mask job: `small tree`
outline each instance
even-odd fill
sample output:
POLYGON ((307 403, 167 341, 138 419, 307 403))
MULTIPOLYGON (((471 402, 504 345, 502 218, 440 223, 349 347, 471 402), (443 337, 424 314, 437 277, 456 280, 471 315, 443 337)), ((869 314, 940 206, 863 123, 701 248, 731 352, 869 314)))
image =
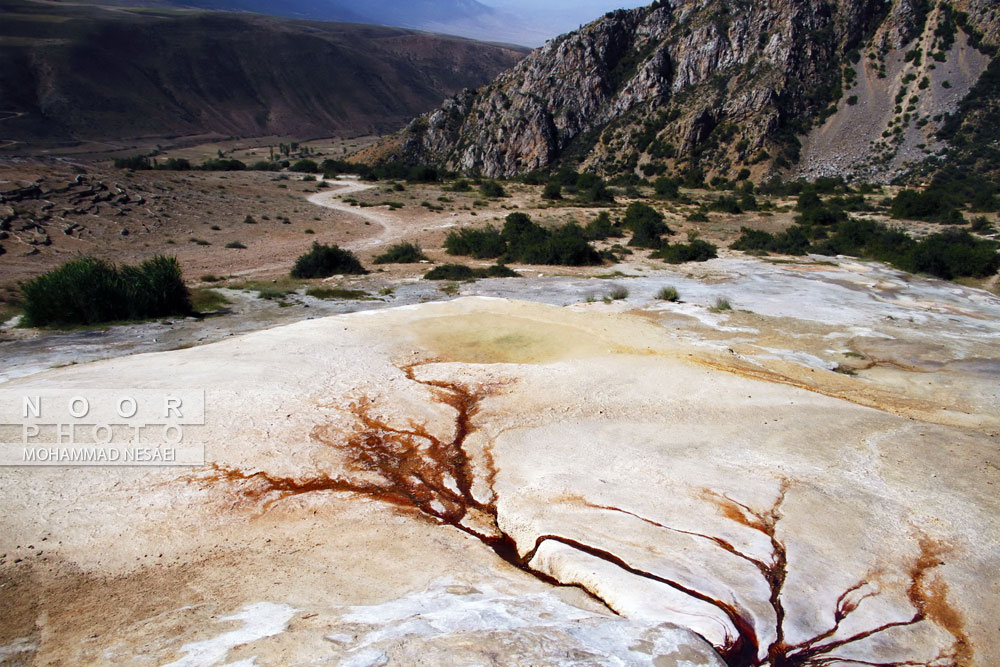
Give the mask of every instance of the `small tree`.
POLYGON ((558 182, 548 182, 545 187, 542 194, 542 198, 548 200, 562 200, 561 186, 558 182))
POLYGON ((654 190, 657 196, 662 198, 674 200, 679 198, 679 183, 677 180, 663 176, 661 176, 654 181, 654 190))
POLYGON ((628 245, 642 247, 659 248, 661 243, 660 237, 664 234, 671 234, 672 230, 664 223, 664 216, 651 206, 641 202, 633 202, 627 207, 623 223, 624 227, 632 231, 633 236, 628 245))

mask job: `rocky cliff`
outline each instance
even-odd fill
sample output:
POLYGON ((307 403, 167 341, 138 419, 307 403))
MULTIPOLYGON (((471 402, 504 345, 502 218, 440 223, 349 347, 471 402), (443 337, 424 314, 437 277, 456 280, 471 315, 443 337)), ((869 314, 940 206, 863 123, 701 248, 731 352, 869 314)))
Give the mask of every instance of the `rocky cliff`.
POLYGON ((865 131, 835 135, 840 139, 811 147, 809 157, 821 172, 829 162, 839 174, 858 168, 870 176, 886 178, 929 148, 934 132, 986 68, 1000 28, 1000 14, 991 0, 946 0, 934 6, 926 0, 771 0, 751 3, 740 0, 677 0, 608 14, 577 31, 552 40, 485 88, 459 93, 362 158, 430 162, 489 176, 508 176, 561 163, 580 165, 606 174, 675 172, 731 178, 799 168, 802 139, 834 122, 865 131), (937 75, 934 84, 948 93, 922 104, 910 98, 930 85, 931 73, 955 63, 964 73, 949 80, 937 75), (830 163, 839 153, 838 141, 861 145, 863 149, 847 163, 830 163))

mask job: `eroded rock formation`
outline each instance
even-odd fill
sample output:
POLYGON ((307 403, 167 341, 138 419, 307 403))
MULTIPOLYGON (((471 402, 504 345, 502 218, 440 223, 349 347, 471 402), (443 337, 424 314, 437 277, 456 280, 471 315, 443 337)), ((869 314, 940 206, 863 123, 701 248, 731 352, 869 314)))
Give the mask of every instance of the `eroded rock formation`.
MULTIPOLYGON (((436 110, 413 121, 406 130, 360 157, 438 163, 453 169, 490 176, 510 176, 560 163, 579 163, 607 174, 619 174, 647 164, 649 174, 667 169, 733 178, 744 168, 760 177, 773 166, 788 167, 799 159, 799 139, 837 111, 877 115, 877 129, 855 139, 869 153, 894 115, 889 101, 906 83, 901 69, 883 83, 892 89, 878 110, 841 101, 857 93, 858 68, 873 63, 885 69, 885 60, 903 63, 903 52, 922 47, 927 66, 932 55, 954 63, 965 57, 953 48, 955 32, 977 35, 985 46, 996 45, 998 16, 986 0, 941 3, 938 7, 916 0, 872 1, 773 0, 764 4, 716 0, 709 2, 658 2, 646 8, 612 12, 575 32, 556 38, 485 87, 454 96, 436 110)), ((989 60, 985 55, 972 64, 968 82, 955 80, 958 87, 920 111, 924 143, 941 124, 940 113, 953 110, 989 60)), ((837 164, 827 154, 815 158, 828 173, 846 174, 863 163, 863 155, 837 164)), ((884 175, 901 164, 894 153, 881 164, 872 165, 870 176, 884 175)), ((925 155, 911 149, 906 156, 914 160, 925 155)))

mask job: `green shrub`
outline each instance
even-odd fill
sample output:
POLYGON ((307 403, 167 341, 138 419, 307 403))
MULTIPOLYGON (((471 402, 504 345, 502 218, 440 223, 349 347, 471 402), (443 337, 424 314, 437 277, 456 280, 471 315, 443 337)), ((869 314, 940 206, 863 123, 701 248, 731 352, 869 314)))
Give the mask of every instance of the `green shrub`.
POLYGON ((893 218, 919 220, 944 224, 964 224, 964 219, 960 212, 956 210, 951 202, 947 201, 947 197, 937 190, 930 190, 923 192, 906 189, 900 191, 892 200, 890 207, 890 213, 893 218))
POLYGON ((661 176, 655 180, 653 185, 656 195, 662 198, 674 200, 678 199, 680 195, 679 188, 679 182, 675 179, 669 178, 665 176, 661 176))
POLYGON ((739 214, 743 212, 738 201, 733 197, 729 196, 722 196, 710 204, 710 210, 733 214, 739 214))
POLYGON ((298 258, 291 272, 292 277, 299 278, 323 278, 338 274, 366 274, 367 272, 356 258, 354 254, 335 245, 327 245, 314 242, 310 250, 298 258))
POLYGON ((809 226, 813 225, 824 226, 834 225, 838 223, 846 221, 848 216, 843 210, 833 207, 821 206, 810 208, 805 210, 795 218, 797 223, 809 226))
POLYGON ((970 227, 971 231, 984 234, 993 232, 994 230, 988 219, 984 216, 978 216, 972 220, 970 227))
POLYGON ((175 257, 157 256, 137 266, 125 265, 118 267, 99 259, 85 258, 70 261, 59 268, 41 275, 21 286, 24 309, 24 324, 31 326, 91 324, 111 321, 144 319, 174 315, 190 315, 193 311, 189 293, 183 281, 179 264, 175 257))
POLYGON ((417 244, 407 242, 403 242, 392 246, 384 253, 377 256, 373 259, 373 264, 402 263, 415 263, 428 259, 417 244))
POLYGON ((443 264, 429 271, 424 275, 424 279, 431 280, 472 280, 480 278, 490 278, 521 277, 518 273, 501 264, 494 265, 485 269, 475 269, 461 264, 443 264))
POLYGON ((545 172, 538 170, 533 170, 523 174, 520 178, 521 182, 530 185, 542 185, 547 182, 545 172))
POLYGON ((732 311, 732 306, 728 299, 722 297, 718 297, 710 309, 713 313, 714 312, 732 311))
POLYGON ((850 220, 841 224, 829 239, 813 248, 818 254, 833 255, 843 254, 883 261, 909 272, 926 273, 940 278, 949 279, 966 276, 986 277, 995 273, 1000 266, 1000 257, 996 250, 996 244, 991 241, 974 237, 965 230, 952 230, 931 235, 918 241, 911 238, 900 230, 889 228, 877 222, 864 220, 850 220))
POLYGON ((686 244, 664 244, 658 251, 654 252, 651 256, 663 259, 668 263, 675 264, 706 261, 717 257, 717 247, 713 244, 700 239, 694 239, 686 244))
POLYGON ((608 300, 622 300, 626 299, 629 295, 628 289, 622 286, 614 286, 608 295, 608 300))
POLYGON ((439 181, 442 175, 440 171, 434 167, 426 165, 419 165, 408 169, 405 177, 408 182, 415 183, 431 183, 439 181))
POLYGON ((664 216, 657 210, 642 202, 632 202, 627 208, 622 223, 623 227, 634 233, 628 245, 638 247, 659 248, 662 242, 661 235, 674 233, 664 221, 664 216))
POLYGON ((603 240, 609 238, 619 238, 624 236, 623 232, 613 224, 607 211, 601 211, 597 217, 589 222, 584 228, 583 232, 586 239, 591 240, 603 240))
POLYGON ((562 198, 561 185, 556 182, 550 182, 546 184, 541 196, 545 200, 561 200, 562 198))
POLYGON ((575 185, 578 200, 583 203, 614 203, 614 196, 608 188, 604 180, 595 174, 589 173, 578 174, 575 185))
POLYGON ((730 248, 747 252, 773 252, 792 255, 803 255, 808 253, 810 248, 810 242, 804 227, 796 225, 789 228, 780 234, 774 235, 767 232, 741 227, 741 236, 737 241, 730 245, 730 248))
POLYGON ((318 173, 320 170, 319 165, 314 161, 310 159, 300 159, 291 165, 289 169, 294 172, 303 172, 311 174, 318 173))
POLYGON ((917 243, 903 259, 900 263, 901 267, 913 272, 925 273, 946 279, 951 279, 964 276, 985 277, 995 274, 1000 266, 1000 257, 997 253, 995 244, 989 241, 975 238, 965 230, 951 230, 928 236, 917 243))
POLYGON ((498 198, 505 197, 506 193, 501 184, 492 180, 482 182, 480 189, 483 196, 490 198, 498 198))
POLYGON ((739 239, 730 245, 731 249, 743 251, 771 251, 774 243, 774 235, 765 231, 752 229, 745 226, 741 228, 741 235, 739 239))
POLYGON ((470 256, 477 259, 490 259, 502 256, 507 250, 506 242, 500 232, 494 226, 488 226, 481 229, 466 228, 450 232, 445 239, 444 248, 448 254, 470 256))
POLYGON ((679 301, 679 294, 676 288, 672 286, 665 286, 659 290, 656 297, 657 299, 671 302, 675 302, 679 301))
POLYGON ((246 169, 245 163, 234 159, 211 159, 204 162, 198 169, 205 171, 241 171, 246 169))
POLYGON ((533 222, 528 215, 521 213, 511 213, 506 217, 502 235, 507 244, 507 258, 512 261, 530 264, 565 265, 573 266, 594 265, 602 263, 599 253, 587 242, 583 229, 574 224, 568 224, 551 231, 533 222))
POLYGON ((822 207, 822 201, 815 189, 810 188, 801 192, 798 197, 795 209, 801 211, 822 207))
POLYGON ((275 172, 281 170, 281 165, 277 162, 260 160, 255 162, 249 166, 249 169, 255 171, 264 171, 275 172))
POLYGON ((228 249, 244 249, 247 247, 239 241, 234 241, 226 244, 225 247, 228 249))
POLYGON ((457 264, 442 264, 430 270, 424 275, 424 279, 431 280, 470 280, 475 278, 476 274, 475 270, 468 266, 457 264))
POLYGON ((497 264, 486 268, 486 277, 491 278, 522 277, 519 273, 502 264, 497 264))
POLYGON ((533 222, 527 214, 517 212, 507 215, 502 232, 490 226, 480 229, 465 229, 452 232, 445 239, 445 249, 449 254, 471 256, 477 258, 488 258, 503 257, 507 261, 534 264, 565 265, 593 265, 601 263, 600 255, 587 241, 586 232, 576 224, 568 224, 551 231, 533 222))

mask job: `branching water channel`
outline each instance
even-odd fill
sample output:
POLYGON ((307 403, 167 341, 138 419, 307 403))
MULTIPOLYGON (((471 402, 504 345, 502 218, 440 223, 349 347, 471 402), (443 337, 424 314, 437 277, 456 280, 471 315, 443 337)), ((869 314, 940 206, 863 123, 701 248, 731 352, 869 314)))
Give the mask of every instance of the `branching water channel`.
MULTIPOLYGON (((639 568, 606 549, 558 534, 539 535, 531 549, 521 554, 514 540, 499 528, 493 481, 498 471, 487 451, 486 480, 492 498, 483 502, 472 492, 476 473, 465 448, 466 439, 475 429, 474 420, 482 400, 495 388, 487 385, 472 387, 455 382, 419 379, 418 364, 401 368, 409 380, 429 388, 437 402, 454 411, 451 437, 437 437, 425 424, 411 423, 401 428, 373 415, 371 403, 365 398, 350 405, 357 427, 346 438, 337 430, 320 426, 312 431, 312 438, 345 454, 351 474, 340 476, 320 472, 304 477, 278 477, 264 471, 250 472, 215 464, 203 482, 231 484, 245 500, 263 503, 265 508, 288 497, 315 492, 350 492, 415 511, 477 538, 506 562, 550 584, 565 585, 530 564, 544 542, 554 541, 611 564, 636 577, 663 584, 720 610, 733 628, 724 644, 714 647, 730 667, 804 667, 808 665, 853 664, 883 667, 968 665, 972 648, 963 630, 959 614, 948 604, 946 584, 931 572, 943 563, 946 547, 923 536, 919 555, 906 567, 909 583, 906 593, 913 614, 842 637, 842 623, 867 600, 879 595, 878 587, 863 578, 839 595, 833 614, 834 622, 829 628, 804 641, 789 643, 785 638, 784 587, 788 564, 786 547, 779 537, 782 507, 794 483, 781 479, 773 505, 762 510, 707 489, 704 496, 724 517, 766 537, 770 553, 764 557, 744 552, 720 537, 677 529, 621 508, 582 502, 596 511, 621 513, 656 528, 703 539, 754 567, 767 584, 774 623, 772 629, 755 627, 754 618, 737 603, 717 599, 684 583, 639 568), (839 650, 891 630, 931 622, 948 632, 954 641, 932 660, 881 661, 854 659, 836 654, 839 650), (762 646, 762 637, 774 638, 762 646)), ((580 586, 611 609, 615 604, 580 586)))

